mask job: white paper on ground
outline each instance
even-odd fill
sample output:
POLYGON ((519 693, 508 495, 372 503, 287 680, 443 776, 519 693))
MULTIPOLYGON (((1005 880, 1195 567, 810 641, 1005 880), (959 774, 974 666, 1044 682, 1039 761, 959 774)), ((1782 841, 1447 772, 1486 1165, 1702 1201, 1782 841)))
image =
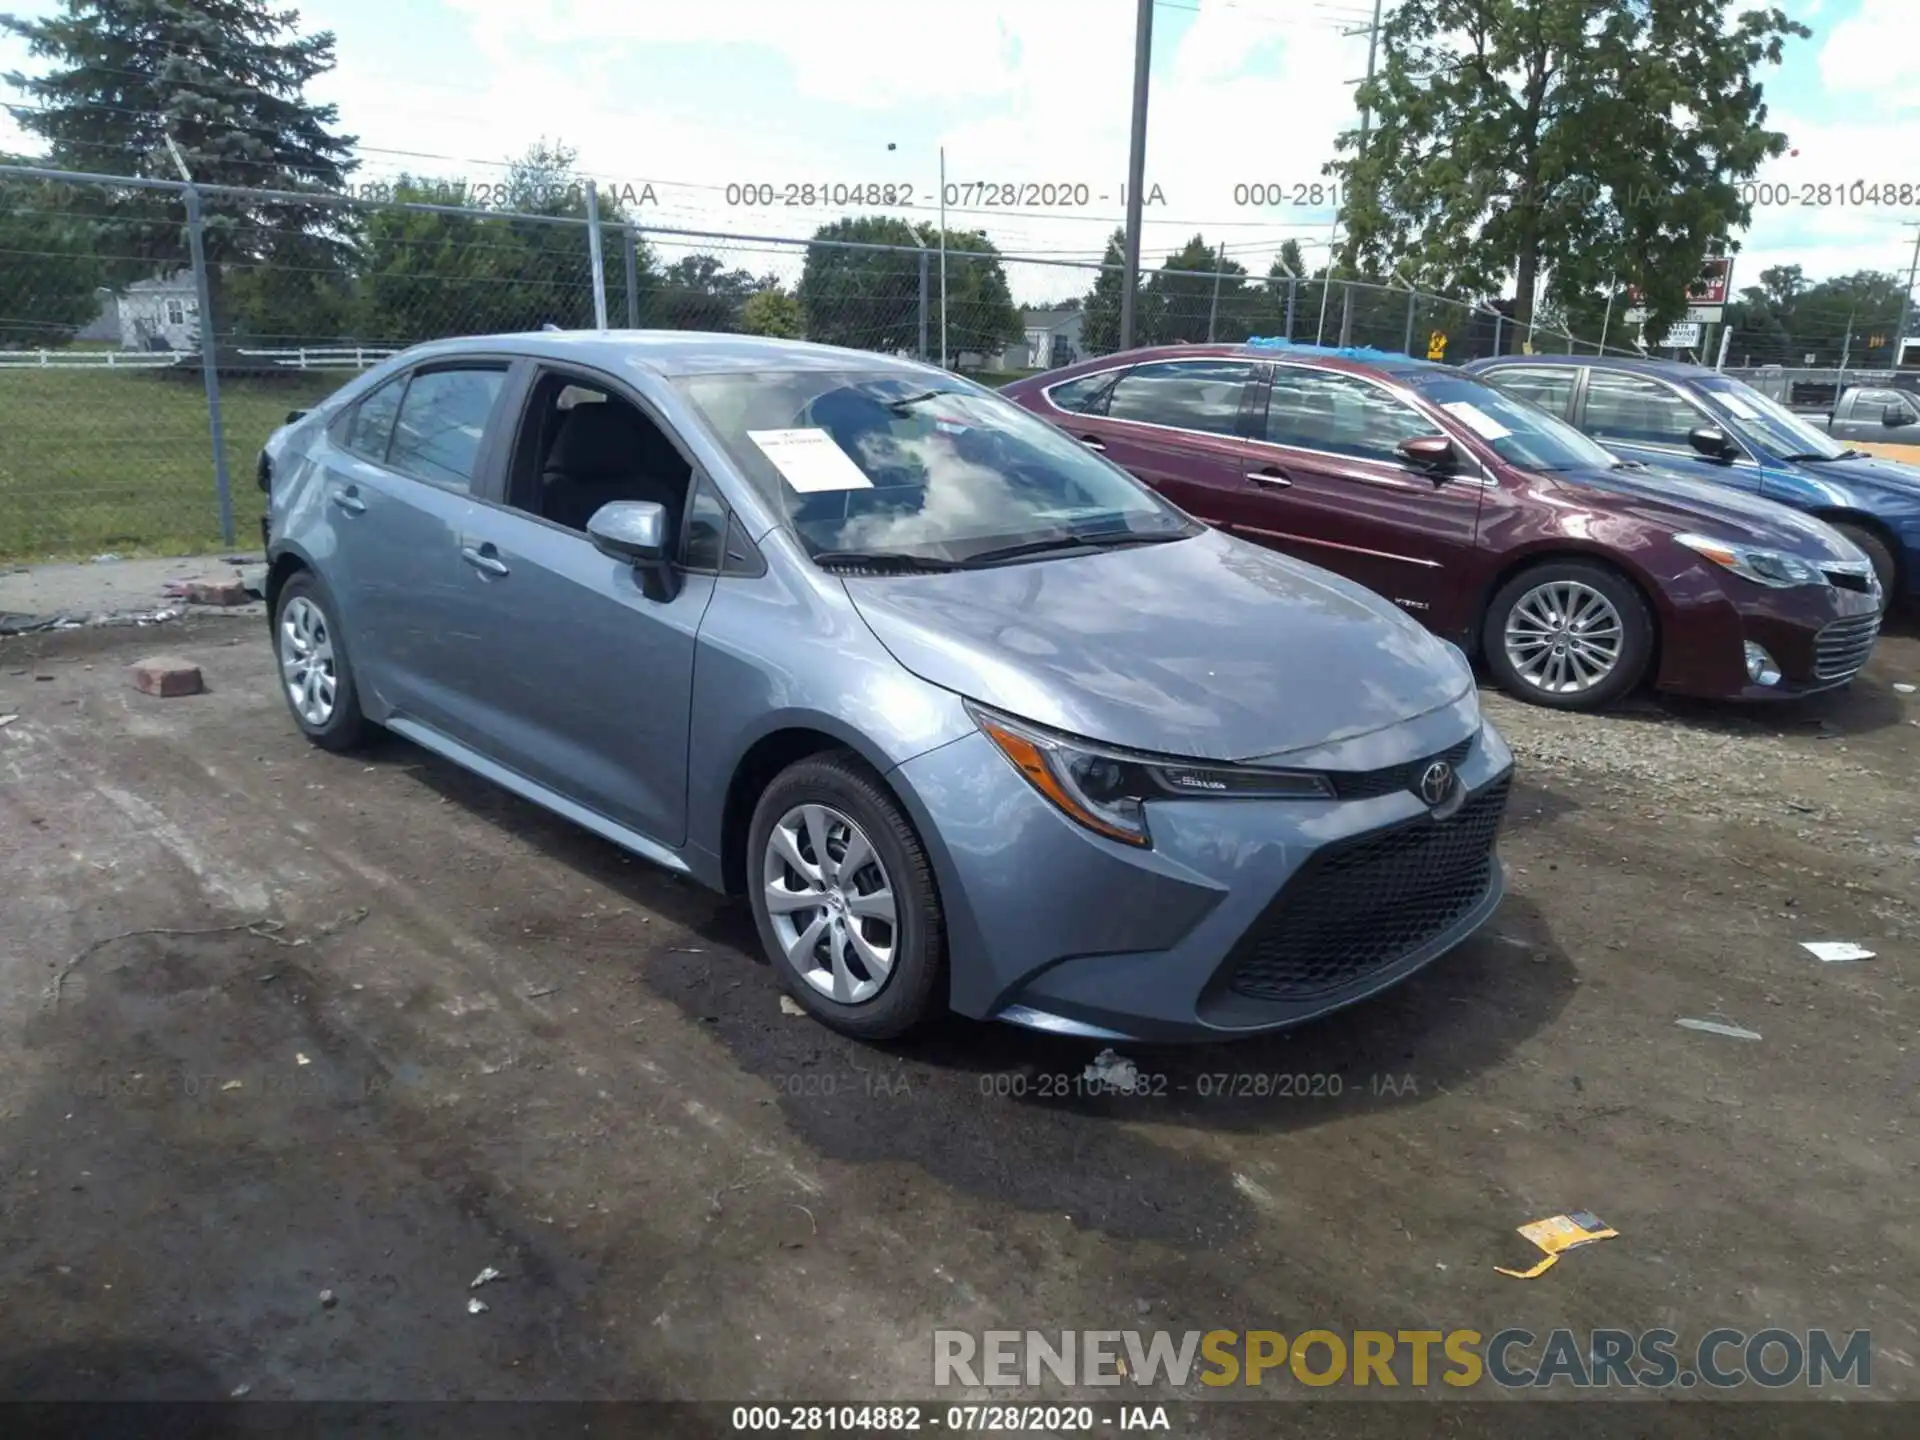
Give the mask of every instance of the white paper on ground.
POLYGON ((1674 1022, 1680 1027, 1730 1038, 1757 1041, 1763 1038, 1759 1033, 1741 1027, 1703 1019, 1683 1018, 1674 1022))
POLYGON ((1512 432, 1472 403, 1464 401, 1446 402, 1441 407, 1457 417, 1483 438, 1495 440, 1509 436, 1512 432))
POLYGON ((827 431, 815 427, 749 431, 748 436, 768 458, 792 488, 799 493, 837 492, 872 488, 872 483, 827 431))
POLYGON ((1825 941, 1821 942, 1802 942, 1802 947, 1823 962, 1857 961, 1875 958, 1875 953, 1852 942, 1825 941))

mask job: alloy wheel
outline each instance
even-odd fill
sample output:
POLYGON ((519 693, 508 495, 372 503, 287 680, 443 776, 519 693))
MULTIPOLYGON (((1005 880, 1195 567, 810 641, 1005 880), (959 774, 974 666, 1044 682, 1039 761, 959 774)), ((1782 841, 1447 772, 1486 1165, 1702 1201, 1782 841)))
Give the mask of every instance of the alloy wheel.
POLYGON ((857 1005, 872 999, 885 985, 892 971, 899 934, 894 887, 880 858, 862 827, 841 811, 825 805, 807 804, 789 809, 770 830, 763 858, 762 881, 766 911, 778 942, 795 971, 821 995, 842 1005, 857 1005))
POLYGON ((1574 695, 1593 689, 1613 673, 1624 652, 1624 625, 1614 603, 1598 589, 1577 580, 1548 581, 1525 592, 1509 611, 1504 630, 1505 655, 1516 673, 1528 685, 1554 695, 1574 695))
POLYGON ((321 729, 332 719, 336 702, 337 680, 335 653, 327 618, 320 606, 302 594, 289 601, 280 618, 280 663, 289 700, 297 715, 310 726, 321 729))

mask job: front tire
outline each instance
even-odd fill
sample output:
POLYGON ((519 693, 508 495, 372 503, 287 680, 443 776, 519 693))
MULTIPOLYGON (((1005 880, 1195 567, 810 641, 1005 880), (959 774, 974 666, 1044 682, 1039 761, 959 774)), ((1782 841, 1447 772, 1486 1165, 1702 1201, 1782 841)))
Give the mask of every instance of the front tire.
POLYGON ((820 1022, 857 1039, 880 1040, 902 1036, 929 1018, 939 998, 945 968, 944 927, 939 898, 926 852, 896 801, 869 769, 847 752, 831 752, 799 761, 773 779, 756 806, 749 830, 746 872, 751 901, 762 944, 783 988, 820 1022))
POLYGON ((343 636, 338 625, 333 602, 318 578, 306 570, 289 578, 277 597, 273 630, 276 667, 282 694, 297 725, 311 742, 329 751, 345 751, 361 743, 366 729, 343 636))
POLYGON ((1492 599, 1483 625, 1482 644, 1490 672, 1504 690, 1519 699, 1551 708, 1592 711, 1612 703, 1634 689, 1645 676, 1654 652, 1654 621, 1638 589, 1619 572, 1591 561, 1563 560, 1538 563, 1507 582, 1492 599))

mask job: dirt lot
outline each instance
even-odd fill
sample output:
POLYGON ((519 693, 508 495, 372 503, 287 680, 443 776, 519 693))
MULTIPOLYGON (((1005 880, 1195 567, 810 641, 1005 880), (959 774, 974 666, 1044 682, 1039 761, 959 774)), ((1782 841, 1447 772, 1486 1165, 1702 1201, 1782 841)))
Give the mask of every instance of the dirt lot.
MULTIPOLYGON (((282 711, 260 622, 210 616, 151 630, 80 630, 1 641, 0 913, 0 1395, 304 1398, 876 1398, 930 1395, 933 1328, 1352 1329, 1599 1327, 1871 1329, 1873 1395, 1920 1398, 1914 950, 1920 939, 1920 696, 1920 645, 1909 623, 1848 693, 1765 713, 1648 704, 1607 718, 1564 718, 1488 698, 1524 766, 1507 842, 1515 893, 1488 932, 1388 997, 1284 1038, 1202 1050, 1129 1052, 1169 1087, 1148 1098, 1037 1099, 1037 1077, 1080 1071, 1095 1047, 958 1022, 903 1047, 861 1048, 782 1012, 744 913, 389 738, 353 758, 308 748, 282 711), (1493 1272, 1529 1259, 1515 1225, 1582 1207, 1622 1232, 1528 1283, 1493 1272), (212 693, 159 701, 128 688, 122 664, 160 648, 199 660, 212 693), (1338 1098, 1202 1095, 1202 1076, 1338 1075, 1338 1098), (1797 941, 1859 940, 1879 958, 1820 965, 1797 941), (1755 1042, 1677 1028, 1679 1017, 1714 1018, 1760 1032, 1755 1042), (470 1293, 483 1265, 505 1278, 470 1293)), ((1317 1409, 1312 1434, 1379 1434, 1377 1403, 1317 1409)), ((1226 1433, 1219 1406, 1185 1433, 1226 1433)))

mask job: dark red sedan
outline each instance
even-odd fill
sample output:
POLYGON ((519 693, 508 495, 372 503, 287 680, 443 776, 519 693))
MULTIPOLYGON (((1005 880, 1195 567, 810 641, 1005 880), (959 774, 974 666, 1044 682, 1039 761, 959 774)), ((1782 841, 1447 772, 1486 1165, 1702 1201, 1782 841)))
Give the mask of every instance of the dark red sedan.
POLYGON ((1880 603, 1869 560, 1829 525, 1774 503, 1619 460, 1569 426, 1452 368, 1378 352, 1255 342, 1234 346, 1179 346, 1107 356, 1014 382, 1002 392, 1150 484, 1200 520, 1340 573, 1384 595, 1484 662, 1505 690, 1535 703, 1566 708, 1601 707, 1651 678, 1658 689, 1704 697, 1752 699, 1807 693, 1847 683, 1867 661, 1878 634, 1880 603))

